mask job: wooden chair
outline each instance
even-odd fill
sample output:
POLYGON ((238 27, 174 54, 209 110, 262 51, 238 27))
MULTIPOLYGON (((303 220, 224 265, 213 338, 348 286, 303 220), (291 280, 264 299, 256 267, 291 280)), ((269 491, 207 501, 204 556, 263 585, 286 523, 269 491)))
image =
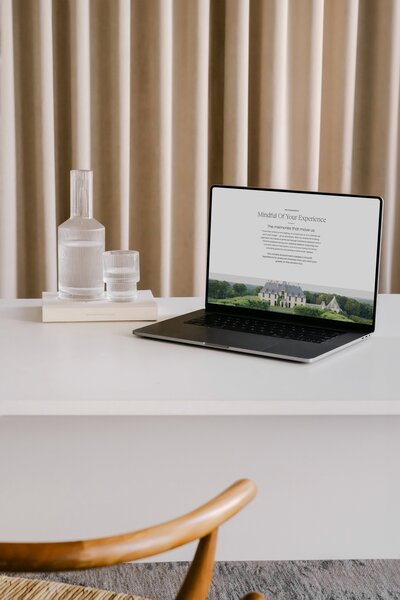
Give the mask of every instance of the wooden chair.
MULTIPOLYGON (((251 480, 239 480, 213 499, 191 512, 177 518, 149 528, 129 533, 103 538, 79 541, 47 543, 0 543, 0 572, 31 572, 56 571, 102 567, 140 559, 172 549, 198 539, 199 543, 193 560, 175 600, 206 600, 213 572, 214 558, 218 527, 238 512, 256 496, 256 487, 251 480)), ((97 598, 95 590, 59 583, 10 577, 0 577, 0 600, 5 597, 17 600, 27 597, 44 599, 49 598, 69 598, 68 591, 75 600, 84 600, 90 594, 91 599, 97 598)), ((244 600, 265 600, 264 596, 255 592, 245 595, 244 600)), ((122 594, 110 594, 110 598, 121 600, 138 597, 122 594)), ((98 591, 102 599, 107 600, 108 593, 98 591)))

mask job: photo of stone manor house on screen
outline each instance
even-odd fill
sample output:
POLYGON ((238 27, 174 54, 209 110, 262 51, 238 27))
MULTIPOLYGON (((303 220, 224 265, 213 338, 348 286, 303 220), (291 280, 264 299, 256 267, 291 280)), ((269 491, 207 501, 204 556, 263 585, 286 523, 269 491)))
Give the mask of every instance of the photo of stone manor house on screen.
POLYGON ((330 292, 311 291, 310 289, 304 289, 300 284, 283 281, 276 281, 268 280, 262 285, 231 282, 225 280, 209 279, 208 301, 212 303, 269 311, 343 321, 366 324, 372 324, 373 308, 373 301, 366 299, 356 298, 330 292))

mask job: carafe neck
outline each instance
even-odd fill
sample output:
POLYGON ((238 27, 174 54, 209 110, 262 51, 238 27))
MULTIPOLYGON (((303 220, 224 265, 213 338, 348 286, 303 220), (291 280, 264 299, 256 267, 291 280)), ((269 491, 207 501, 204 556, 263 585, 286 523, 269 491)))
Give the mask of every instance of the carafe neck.
POLYGON ((70 203, 71 217, 92 218, 93 214, 93 171, 87 170, 70 170, 70 203))

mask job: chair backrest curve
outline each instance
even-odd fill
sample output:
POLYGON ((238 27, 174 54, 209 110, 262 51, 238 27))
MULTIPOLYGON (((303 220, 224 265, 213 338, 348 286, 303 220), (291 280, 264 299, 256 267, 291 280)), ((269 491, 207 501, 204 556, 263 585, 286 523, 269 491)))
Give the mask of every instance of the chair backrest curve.
POLYGON ((78 569, 106 566, 143 558, 166 551, 204 537, 213 531, 243 508, 256 494, 256 486, 252 481, 244 479, 236 482, 216 497, 191 512, 177 518, 149 528, 129 533, 102 538, 79 541, 43 543, 0 543, 0 571, 44 571, 78 569))

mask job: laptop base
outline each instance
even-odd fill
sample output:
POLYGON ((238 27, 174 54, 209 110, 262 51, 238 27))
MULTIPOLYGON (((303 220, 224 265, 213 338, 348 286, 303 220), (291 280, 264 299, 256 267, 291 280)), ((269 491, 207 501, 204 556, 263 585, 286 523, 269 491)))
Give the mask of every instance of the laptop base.
POLYGON ((209 311, 201 310, 196 311, 133 330, 133 333, 137 336, 202 347, 280 359, 304 363, 314 362, 335 352, 369 337, 370 333, 354 332, 344 332, 325 342, 319 343, 314 343, 250 333, 198 326, 186 323, 189 320, 196 319, 205 315, 209 311))

